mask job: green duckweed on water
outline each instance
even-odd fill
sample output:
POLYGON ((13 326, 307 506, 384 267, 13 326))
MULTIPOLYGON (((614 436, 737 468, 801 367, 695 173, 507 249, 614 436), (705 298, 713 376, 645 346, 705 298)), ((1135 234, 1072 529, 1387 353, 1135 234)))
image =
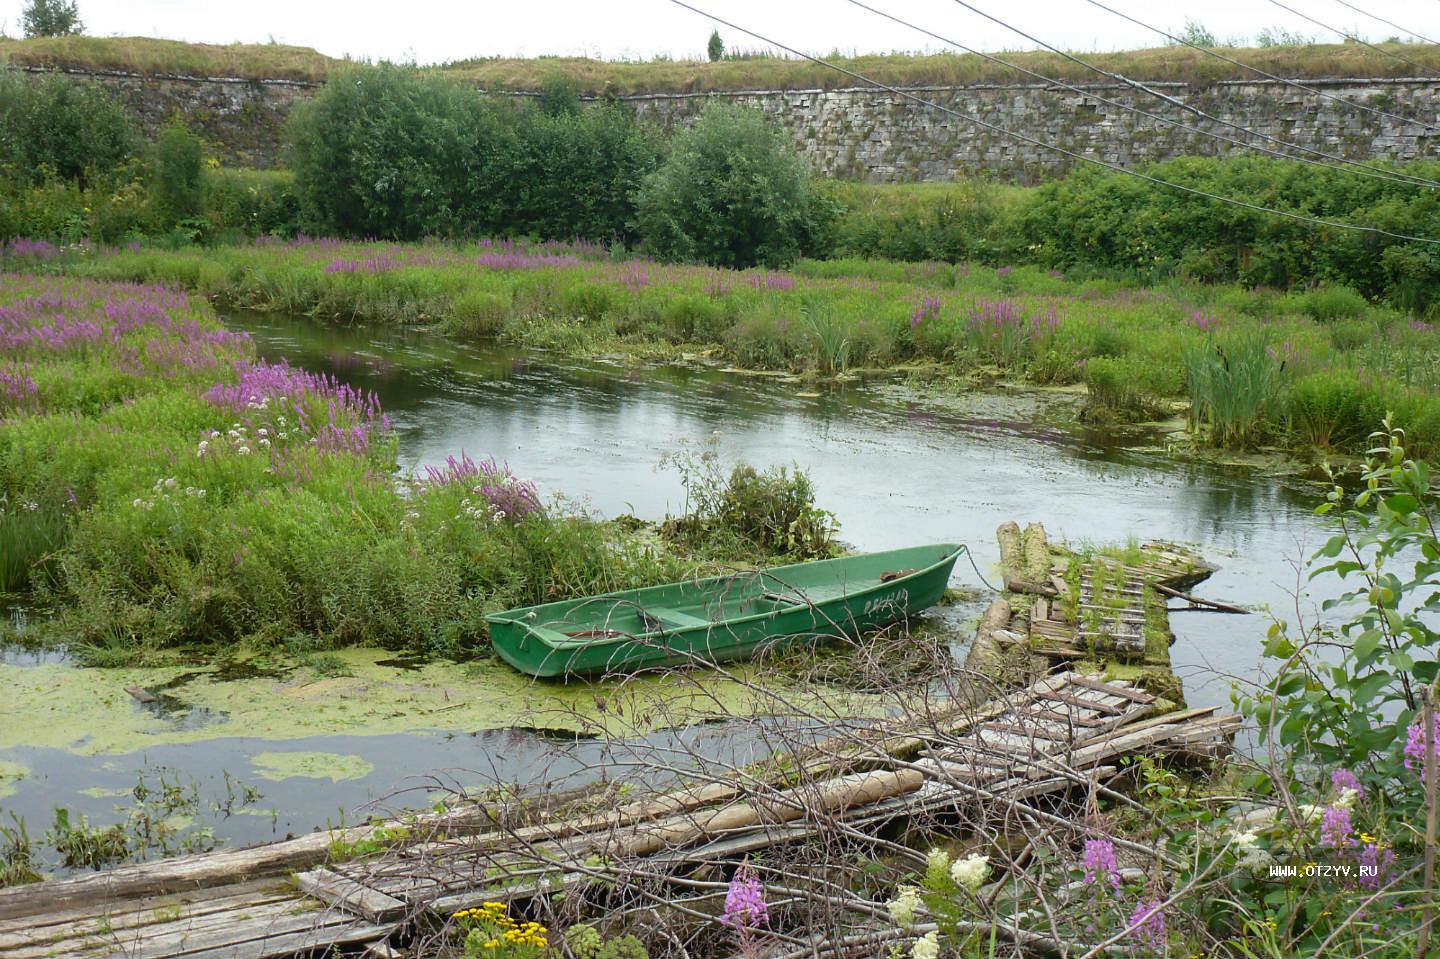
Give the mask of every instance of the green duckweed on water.
POLYGON ((0 761, 0 798, 7 797, 15 793, 20 781, 28 775, 29 769, 22 765, 14 762, 0 761))
MULTIPOLYGON (((6 710, 27 722, 0 722, 0 749, 46 746, 82 755, 122 754, 162 744, 198 742, 240 736, 281 742, 322 735, 379 735, 429 730, 465 731, 530 726, 590 735, 642 731, 703 721, 726 714, 751 715, 768 711, 769 703, 745 681, 761 672, 755 665, 737 666, 722 672, 688 674, 689 679, 631 678, 622 687, 598 683, 541 683, 497 663, 461 664, 438 661, 394 666, 391 651, 361 648, 337 652, 344 675, 323 675, 301 667, 279 678, 272 675, 220 680, 217 667, 86 668, 60 662, 25 667, 0 664, 0 680, 10 692, 6 710), (151 690, 174 682, 163 692, 163 711, 141 705, 126 690, 137 685, 151 690)), ((876 705, 861 695, 804 687, 789 698, 825 702, 828 709, 864 712, 876 705)))
POLYGON ((374 771, 374 764, 357 755, 310 751, 270 751, 253 756, 252 763, 259 777, 273 781, 280 781, 297 778, 328 779, 332 782, 361 779, 374 771))

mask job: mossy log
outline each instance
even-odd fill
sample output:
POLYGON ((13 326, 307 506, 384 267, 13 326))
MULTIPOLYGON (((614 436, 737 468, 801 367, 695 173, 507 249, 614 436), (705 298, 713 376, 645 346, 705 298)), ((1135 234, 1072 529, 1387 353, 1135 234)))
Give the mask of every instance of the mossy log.
POLYGON ((1005 588, 1011 592, 1053 597, 1058 594, 1049 582, 1050 559, 1048 546, 1043 528, 1037 523, 1033 523, 1022 533, 1018 523, 1007 521, 997 528, 997 538, 1000 549, 1002 570, 1005 588))

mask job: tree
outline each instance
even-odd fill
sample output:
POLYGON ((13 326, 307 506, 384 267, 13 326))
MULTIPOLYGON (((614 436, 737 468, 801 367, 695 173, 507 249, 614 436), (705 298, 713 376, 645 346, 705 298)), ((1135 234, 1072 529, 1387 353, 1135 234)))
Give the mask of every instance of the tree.
POLYGON ((201 210, 204 188, 203 172, 204 148, 201 140, 182 123, 177 121, 167 126, 156 141, 153 193, 162 215, 172 224, 179 220, 197 215, 201 210))
POLYGON ((11 177, 22 183, 34 183, 50 176, 85 183, 92 174, 104 177, 130 156, 134 141, 128 114, 107 91, 95 84, 78 82, 52 74, 33 84, 14 71, 0 70, 0 178, 11 177))
POLYGON ((78 13, 77 0, 30 0, 22 14, 24 33, 28 38, 65 36, 82 33, 83 26, 78 13))
POLYGON ((708 57, 711 62, 716 62, 721 60, 724 55, 724 43, 717 29, 712 31, 708 41, 707 48, 708 57))
POLYGON ((707 107, 693 127, 675 136, 668 159, 646 179, 637 199, 637 226, 648 248, 662 258, 703 262, 724 267, 785 266, 796 260, 815 230, 817 199, 809 171, 784 132, 757 111, 715 103, 707 107))

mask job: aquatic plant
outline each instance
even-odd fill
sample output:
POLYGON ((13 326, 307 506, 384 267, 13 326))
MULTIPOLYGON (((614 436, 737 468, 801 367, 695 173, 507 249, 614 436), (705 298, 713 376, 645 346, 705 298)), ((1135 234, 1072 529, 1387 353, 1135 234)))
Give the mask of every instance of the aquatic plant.
POLYGON ((1216 446, 1241 449, 1254 447, 1277 427, 1290 377, 1285 360, 1272 349, 1269 332, 1262 329, 1206 340, 1203 344, 1190 347, 1186 353, 1187 381, 1191 399, 1190 427, 1216 446))

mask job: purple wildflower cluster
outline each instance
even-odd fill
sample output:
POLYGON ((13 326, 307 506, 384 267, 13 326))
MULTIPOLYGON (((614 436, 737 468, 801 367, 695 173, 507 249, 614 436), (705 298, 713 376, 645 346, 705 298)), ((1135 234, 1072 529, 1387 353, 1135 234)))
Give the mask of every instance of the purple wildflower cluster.
POLYGON ((1396 855, 1393 851, 1374 842, 1370 842, 1365 845, 1359 856, 1359 884, 1364 888, 1373 890, 1388 882, 1396 861, 1396 855))
POLYGON ((352 259, 338 258, 333 260, 322 269, 325 274, 343 274, 365 273, 376 274, 389 271, 397 268, 401 265, 398 260, 385 256, 373 256, 361 259, 352 259))
POLYGON ((1348 806, 1335 804, 1326 807, 1322 819, 1320 836, 1321 844, 1328 848, 1337 849, 1355 845, 1352 815, 1348 806))
POLYGON ((1358 778, 1351 770, 1344 768, 1336 768, 1331 775, 1331 785, 1337 795, 1341 795, 1347 790, 1353 790, 1359 798, 1364 796, 1364 789, 1358 778))
POLYGON ((1201 332, 1207 333, 1212 331, 1217 328, 1220 324, 1219 318, 1199 310, 1192 312, 1187 320, 1188 324, 1201 332))
POLYGON ((1166 946, 1167 932, 1162 900, 1151 897, 1140 899, 1129 919, 1128 925, 1133 927, 1132 935, 1152 950, 1161 951, 1166 946))
POLYGON ((1005 266, 997 268, 996 273, 997 278, 1003 279, 1008 277, 1013 273, 1014 269, 1012 266, 1005 266))
POLYGON ((135 376, 165 376, 183 370, 209 369, 249 353, 249 336, 199 322, 185 293, 160 286, 26 278, 26 293, 0 308, 0 350, 13 357, 49 358, 61 355, 101 357, 115 368, 135 376))
POLYGON ((768 907, 765 899, 764 888, 754 870, 747 862, 739 868, 728 887, 722 918, 723 923, 739 931, 751 930, 765 924, 768 919, 768 907))
POLYGON ((448 456, 444 467, 426 466, 422 484, 428 488, 462 485, 468 487, 472 495, 480 497, 486 508, 477 507, 472 504, 465 508, 470 516, 477 518, 489 517, 515 522, 543 511, 540 495, 534 484, 517 478, 505 464, 499 464, 491 457, 476 462, 463 452, 458 460, 454 455, 448 456))
MULTIPOLYGON (((1418 719, 1407 728, 1407 737, 1404 749, 1404 767, 1408 770, 1419 770, 1423 773, 1425 761, 1424 725, 1422 719, 1418 719)), ((1432 749, 1440 760, 1440 713, 1433 718, 1432 741, 1432 749)))
POLYGON ((25 258, 33 260, 47 260, 58 256, 60 251, 56 245, 44 240, 16 237, 0 244, 0 256, 8 258, 25 258))
POLYGON ((214 385, 204 396, 208 402, 237 414, 251 414, 276 408, 293 412, 295 429, 301 434, 308 435, 319 450, 363 454, 369 449, 373 435, 389 433, 390 423, 375 394, 354 388, 328 375, 293 368, 283 361, 277 364, 244 362, 238 366, 239 378, 235 383, 214 385))
POLYGON ((747 274, 747 281, 752 288, 780 291, 789 291, 795 289, 796 281, 793 277, 782 272, 774 271, 752 271, 747 274))
POLYGON ((38 395, 38 386, 30 375, 29 366, 19 365, 0 367, 0 408, 8 406, 14 407, 26 405, 38 395))
POLYGON ((503 270, 530 270, 555 267, 579 267, 583 262, 572 255, 538 254, 529 254, 518 251, 486 252, 475 257, 473 262, 477 266, 488 269, 503 270))
POLYGON ((1060 324, 1060 316, 1055 308, 1028 310, 1008 299, 998 300, 980 298, 972 303, 967 313, 966 324, 970 332, 982 340, 1028 339, 1041 337, 1053 332, 1060 324))
POLYGON ((1109 884, 1112 889, 1119 890, 1121 883, 1113 840, 1106 839, 1086 840, 1084 859, 1085 874, 1084 881, 1088 883, 1100 882, 1109 884))
POLYGON ((621 276, 621 281, 632 293, 650 285, 650 279, 649 275, 638 261, 629 262, 621 276))
POLYGON ((912 313, 909 326, 913 330, 917 329, 926 322, 935 320, 939 316, 942 303, 941 299, 937 297, 924 296, 920 299, 912 313))

